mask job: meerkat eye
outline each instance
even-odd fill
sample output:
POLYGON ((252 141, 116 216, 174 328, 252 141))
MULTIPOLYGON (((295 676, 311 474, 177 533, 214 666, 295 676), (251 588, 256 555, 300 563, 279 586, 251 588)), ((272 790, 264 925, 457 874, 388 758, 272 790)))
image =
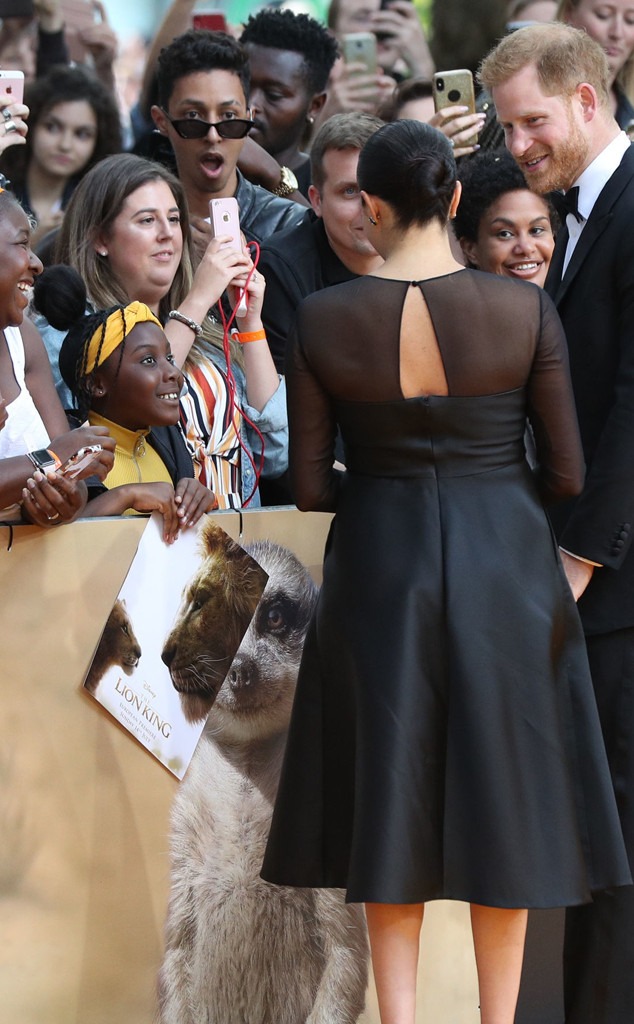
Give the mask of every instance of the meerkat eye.
POLYGON ((286 620, 281 605, 274 605, 268 608, 266 622, 267 628, 273 631, 276 631, 280 629, 286 624, 286 620))

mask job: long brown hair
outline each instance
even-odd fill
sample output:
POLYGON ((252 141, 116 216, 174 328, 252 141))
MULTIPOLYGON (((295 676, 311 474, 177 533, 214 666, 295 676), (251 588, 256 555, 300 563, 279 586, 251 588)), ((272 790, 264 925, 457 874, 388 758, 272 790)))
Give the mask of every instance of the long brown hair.
POLYGON ((116 278, 108 261, 98 255, 95 249, 95 240, 101 234, 107 235, 128 196, 144 185, 156 181, 164 181, 169 187, 178 206, 183 236, 183 254, 170 289, 159 303, 159 318, 164 321, 171 309, 177 308, 189 291, 193 277, 189 237, 189 220, 185 193, 179 180, 161 165, 132 154, 118 154, 102 160, 85 175, 71 198, 60 229, 55 250, 55 262, 69 265, 76 269, 85 282, 89 300, 96 308, 101 309, 128 302, 139 297, 127 295, 125 284, 116 278))
MULTIPOLYGON (((616 77, 615 82, 627 96, 630 101, 634 101, 634 49, 616 77)), ((580 0, 559 0, 556 16, 556 20, 568 23, 567 15, 573 10, 579 6, 580 0)))

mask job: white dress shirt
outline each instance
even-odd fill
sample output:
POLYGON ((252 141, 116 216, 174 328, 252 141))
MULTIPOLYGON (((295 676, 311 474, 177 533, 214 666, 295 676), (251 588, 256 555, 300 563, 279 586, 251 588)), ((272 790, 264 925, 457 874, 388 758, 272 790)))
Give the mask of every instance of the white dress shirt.
POLYGON ((579 222, 572 213, 568 213, 566 219, 569 236, 562 272, 564 275, 579 238, 597 199, 606 184, 620 164, 631 143, 625 132, 621 131, 601 152, 581 174, 574 184, 579 187, 578 210, 583 219, 579 222))

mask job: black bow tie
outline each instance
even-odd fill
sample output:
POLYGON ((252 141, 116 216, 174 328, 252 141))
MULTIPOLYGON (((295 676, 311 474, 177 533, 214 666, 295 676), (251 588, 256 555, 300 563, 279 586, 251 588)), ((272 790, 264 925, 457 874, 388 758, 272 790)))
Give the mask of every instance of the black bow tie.
POLYGON ((561 192, 555 192, 551 193, 550 197, 558 213, 563 224, 565 224, 566 216, 571 213, 580 224, 584 219, 578 208, 579 186, 574 186, 565 193, 561 192))

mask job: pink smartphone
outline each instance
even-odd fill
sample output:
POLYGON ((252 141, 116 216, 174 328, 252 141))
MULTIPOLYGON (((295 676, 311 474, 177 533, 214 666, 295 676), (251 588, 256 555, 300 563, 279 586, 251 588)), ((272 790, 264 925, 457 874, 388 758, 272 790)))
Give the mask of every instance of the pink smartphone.
POLYGON ((80 449, 73 455, 57 470, 58 474, 63 476, 68 479, 74 479, 94 461, 102 450, 102 445, 89 445, 80 449))
MULTIPOLYGON (((239 219, 239 210, 237 201, 233 196, 228 198, 212 199, 209 204, 210 218, 213 237, 224 236, 231 236, 231 240, 221 247, 234 249, 238 252, 242 252, 242 242, 239 219)), ((247 297, 245 293, 239 301, 236 311, 236 317, 244 317, 247 312, 247 297)))
POLYGON ((24 91, 24 76, 23 72, 14 70, 0 70, 0 96, 7 99, 12 103, 23 103, 24 91))
POLYGON ((212 31, 219 31, 227 33, 228 29, 227 21, 223 12, 218 10, 211 10, 207 11, 200 11, 193 14, 192 19, 192 27, 195 29, 204 29, 212 31))

